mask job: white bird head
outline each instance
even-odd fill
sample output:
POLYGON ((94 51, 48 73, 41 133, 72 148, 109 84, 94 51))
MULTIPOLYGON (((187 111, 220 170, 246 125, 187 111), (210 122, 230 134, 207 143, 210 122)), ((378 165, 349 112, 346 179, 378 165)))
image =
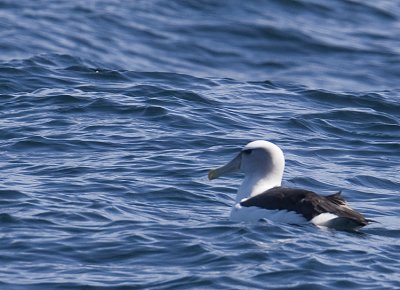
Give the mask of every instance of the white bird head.
POLYGON ((240 171, 244 173, 245 177, 238 191, 238 194, 236 200, 239 201, 245 198, 259 194, 271 188, 281 185, 284 169, 285 160, 282 150, 276 145, 267 141, 259 140, 248 143, 235 158, 225 165, 216 169, 209 171, 208 178, 212 180, 232 172, 240 171))

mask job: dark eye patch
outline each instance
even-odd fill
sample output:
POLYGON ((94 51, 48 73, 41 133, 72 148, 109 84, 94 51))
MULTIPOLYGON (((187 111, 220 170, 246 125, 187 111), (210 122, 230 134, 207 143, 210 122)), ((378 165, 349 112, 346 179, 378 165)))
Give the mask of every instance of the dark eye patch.
POLYGON ((243 150, 242 152, 247 155, 250 155, 251 154, 253 150, 251 149, 245 149, 247 150, 243 150))

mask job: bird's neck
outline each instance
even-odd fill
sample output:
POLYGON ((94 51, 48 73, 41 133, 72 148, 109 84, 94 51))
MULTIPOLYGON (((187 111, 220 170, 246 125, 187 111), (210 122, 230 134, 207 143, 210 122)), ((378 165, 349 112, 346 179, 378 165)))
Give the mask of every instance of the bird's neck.
POLYGON ((282 175, 270 174, 261 176, 254 174, 245 177, 241 185, 238 190, 236 198, 236 203, 240 202, 242 199, 252 197, 262 193, 269 189, 277 186, 281 186, 282 175))

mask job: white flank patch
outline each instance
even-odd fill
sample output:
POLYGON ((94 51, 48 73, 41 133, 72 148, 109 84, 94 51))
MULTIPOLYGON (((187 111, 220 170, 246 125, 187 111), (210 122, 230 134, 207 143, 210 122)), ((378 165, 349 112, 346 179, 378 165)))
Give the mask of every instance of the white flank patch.
POLYGON ((230 218, 234 221, 255 222, 264 219, 268 221, 280 223, 303 224, 307 223, 306 219, 303 216, 292 211, 282 210, 269 210, 253 206, 249 207, 242 207, 238 202, 232 209, 230 218))
POLYGON ((316 216, 310 221, 314 224, 318 226, 324 226, 328 223, 334 219, 338 218, 338 216, 334 214, 330 213, 323 213, 316 216))

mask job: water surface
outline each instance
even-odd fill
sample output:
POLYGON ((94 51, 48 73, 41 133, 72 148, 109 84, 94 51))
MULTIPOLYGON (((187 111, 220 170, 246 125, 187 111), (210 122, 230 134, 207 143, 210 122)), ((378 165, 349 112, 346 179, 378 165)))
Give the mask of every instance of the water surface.
POLYGON ((400 1, 332 1, 324 3, 317 1, 145 1, 85 1, 1 1, 0 6, 0 95, 0 169, 2 180, 0 187, 0 289, 393 289, 400 288, 399 165, 400 157, 399 22, 400 1), (257 139, 271 140, 282 148, 286 157, 284 184, 328 194, 341 190, 351 206, 377 222, 365 227, 359 234, 264 222, 249 224, 228 221, 240 175, 209 182, 206 171, 227 161, 246 143, 257 139))

